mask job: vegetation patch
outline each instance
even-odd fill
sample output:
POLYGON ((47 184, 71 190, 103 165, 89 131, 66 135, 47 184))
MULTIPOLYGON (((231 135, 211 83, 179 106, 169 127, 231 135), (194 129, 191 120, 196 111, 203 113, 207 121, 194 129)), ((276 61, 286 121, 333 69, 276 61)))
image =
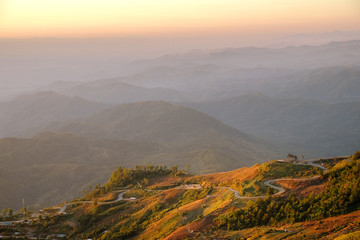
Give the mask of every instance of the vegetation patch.
POLYGON ((295 164, 289 163, 285 163, 273 161, 273 162, 266 163, 262 164, 265 166, 261 169, 264 169, 263 174, 262 172, 263 179, 274 179, 278 178, 295 177, 308 177, 312 176, 317 175, 319 169, 315 167, 310 165, 295 164))
POLYGON ((334 158, 324 159, 320 159, 314 162, 314 163, 319 164, 324 166, 328 169, 331 169, 332 168, 340 162, 348 158, 349 157, 336 157, 334 158))
POLYGON ((315 220, 347 213, 359 208, 360 200, 360 160, 352 160, 351 162, 345 161, 338 164, 342 167, 335 167, 325 175, 329 182, 325 191, 317 195, 311 195, 303 199, 298 199, 292 194, 286 198, 278 198, 274 199, 270 197, 263 199, 258 199, 255 201, 249 201, 247 205, 244 209, 235 210, 228 214, 222 216, 218 218, 219 226, 224 228, 233 230, 282 222, 294 222, 315 220))
POLYGON ((345 235, 337 238, 334 240, 358 240, 360 237, 360 231, 356 231, 358 232, 355 232, 348 234, 345 235))
POLYGON ((263 182, 258 180, 259 179, 252 179, 254 180, 250 180, 244 181, 241 187, 241 191, 239 191, 239 194, 242 196, 261 196, 266 195, 266 193, 268 188, 263 182))
POLYGON ((130 185, 137 185, 141 187, 144 186, 148 186, 149 182, 148 178, 169 175, 172 173, 175 174, 177 173, 177 169, 174 173, 169 169, 165 166, 157 166, 150 165, 146 166, 137 166, 133 169, 118 167, 112 174, 109 180, 105 185, 105 188, 107 191, 112 190, 117 187, 126 187, 130 185))
POLYGON ((122 196, 125 198, 132 198, 137 199, 142 198, 142 197, 150 194, 150 193, 145 191, 141 189, 134 189, 132 190, 125 191, 127 192, 122 196))
POLYGON ((190 189, 185 191, 185 192, 179 200, 178 204, 176 205, 180 206, 184 205, 193 201, 198 200, 204 198, 210 194, 213 190, 212 188, 208 187, 209 188, 204 188, 200 190, 190 189))

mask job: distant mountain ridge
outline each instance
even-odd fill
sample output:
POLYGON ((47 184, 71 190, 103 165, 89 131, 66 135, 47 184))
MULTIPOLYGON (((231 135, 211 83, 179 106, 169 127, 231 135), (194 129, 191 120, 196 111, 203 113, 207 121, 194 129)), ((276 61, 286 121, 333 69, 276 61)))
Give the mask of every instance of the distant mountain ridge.
POLYGON ((161 100, 168 101, 177 101, 186 99, 185 94, 176 90, 159 87, 152 88, 142 87, 120 81, 124 79, 115 79, 102 79, 94 81, 82 83, 70 82, 59 82, 43 87, 46 89, 57 92, 63 95, 80 97, 88 100, 110 104, 116 104, 132 102, 161 100))
POLYGON ((87 189, 89 185, 103 184, 111 172, 119 166, 130 167, 149 164, 186 167, 188 164, 193 172, 206 173, 233 169, 239 166, 248 166, 258 162, 265 162, 267 158, 261 158, 262 150, 267 149, 268 153, 275 154, 274 150, 260 140, 256 143, 244 140, 242 145, 236 142, 229 146, 196 144, 187 148, 168 147, 157 143, 117 140, 109 140, 80 137, 72 133, 45 132, 34 137, 25 139, 13 138, 6 138, 0 139, 0 191, 7 193, 0 196, 0 208, 20 208, 22 197, 26 202, 27 206, 36 205, 44 206, 52 204, 56 204, 80 195, 81 190, 87 189), (260 152, 253 152, 253 148, 260 152))
POLYGON ((157 58, 136 61, 129 65, 129 69, 133 68, 133 73, 119 79, 119 80, 140 86, 151 87, 165 87, 191 93, 198 98, 190 101, 227 98, 257 92, 272 96, 312 98, 321 101, 333 102, 352 101, 359 101, 360 97, 356 92, 359 88, 360 54, 360 40, 352 40, 353 41, 333 42, 317 46, 293 46, 282 48, 260 48, 254 47, 221 49, 205 51, 194 51, 184 54, 162 56, 157 58))
POLYGON ((163 65, 172 66, 184 66, 188 64, 213 64, 221 66, 233 67, 240 66, 244 68, 252 68, 260 66, 264 68, 282 68, 311 69, 331 66, 344 65, 354 65, 359 66, 359 61, 360 40, 332 42, 317 46, 305 46, 277 48, 266 48, 252 47, 234 48, 220 49, 208 51, 200 51, 179 55, 168 55, 153 59, 136 61, 128 66, 144 70, 163 65))
POLYGON ((253 162, 264 161, 272 157, 279 156, 280 149, 254 136, 239 131, 225 125, 219 121, 204 114, 191 109, 164 102, 147 102, 124 104, 113 106, 89 101, 79 98, 68 97, 51 92, 44 92, 18 98, 12 101, 0 104, 1 126, 7 127, 0 133, 4 136, 24 136, 29 137, 43 131, 52 130, 75 133, 88 138, 96 138, 157 143, 171 149, 163 149, 161 154, 166 155, 168 150, 172 152, 192 159, 199 155, 210 157, 214 163, 208 164, 208 168, 203 168, 201 164, 194 168, 203 172, 221 169, 227 169, 233 165, 246 166, 253 162), (219 163, 222 157, 224 162, 219 163), (226 163, 228 160, 232 164, 226 163))
POLYGON ((360 102, 360 68, 339 66, 335 67, 321 68, 307 73, 295 75, 292 76, 293 81, 283 87, 283 88, 275 92, 272 96, 285 97, 306 98, 335 103, 338 102, 360 102))
POLYGON ((48 127, 49 130, 53 130, 67 132, 73 132, 85 137, 154 142, 159 144, 163 144, 170 147, 188 151, 192 149, 200 149, 198 148, 212 149, 223 154, 230 156, 238 161, 242 164, 247 164, 249 161, 265 159, 280 152, 277 148, 267 143, 256 137, 227 126, 215 119, 207 115, 191 109, 164 102, 142 102, 136 103, 122 104, 92 115, 82 120, 63 123, 48 127))
POLYGON ((90 114, 109 107, 110 106, 102 103, 89 101, 78 97, 69 97, 50 91, 26 95, 24 95, 7 102, 0 102, 0 137, 13 136, 27 136, 32 133, 30 130, 34 128, 39 129, 54 121, 64 121, 89 115, 90 114))
POLYGON ((348 154, 358 148, 360 136, 360 102, 332 104, 323 103, 312 100, 295 98, 291 99, 279 99, 273 98, 260 94, 251 94, 223 100, 198 103, 182 103, 182 105, 193 108, 210 115, 233 127, 237 128, 283 146, 298 152, 311 152, 312 156, 317 157, 322 154, 332 156, 344 154, 348 154))
POLYGON ((167 101, 171 102, 188 101, 205 101, 213 99, 223 99, 261 91, 264 95, 274 96, 309 98, 329 102, 341 102, 358 101, 360 98, 357 92, 359 88, 360 54, 360 39, 351 41, 333 42, 317 46, 292 46, 281 48, 268 48, 250 47, 192 51, 184 54, 165 55, 157 58, 135 61, 128 65, 123 67, 124 72, 117 77, 87 82, 74 82, 58 81, 39 89, 42 90, 50 90, 68 96, 77 96, 93 101, 115 104, 145 101, 167 101))

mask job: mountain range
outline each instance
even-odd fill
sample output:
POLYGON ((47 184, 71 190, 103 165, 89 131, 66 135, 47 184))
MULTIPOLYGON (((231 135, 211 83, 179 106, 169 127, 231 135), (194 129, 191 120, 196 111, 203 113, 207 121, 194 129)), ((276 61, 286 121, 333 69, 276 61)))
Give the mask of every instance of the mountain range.
POLYGON ((358 92, 360 83, 359 79, 360 65, 360 39, 351 41, 334 42, 317 46, 306 46, 279 48, 236 48, 194 51, 188 53, 175 55, 167 55, 156 58, 136 61, 123 67, 124 73, 118 77, 85 82, 56 82, 38 89, 39 91, 50 90, 65 95, 82 97, 89 100, 116 104, 128 102, 161 100, 166 101, 200 101, 229 98, 256 92, 275 97, 294 97, 307 98, 327 102, 351 102, 360 100, 358 92))
POLYGON ((242 164, 246 164, 254 160, 267 159, 281 151, 274 146, 256 137, 227 126, 221 122, 209 116, 198 111, 164 102, 140 102, 136 103, 123 104, 101 111, 81 120, 77 120, 59 123, 54 125, 49 125, 48 130, 54 130, 62 132, 73 132, 81 136, 93 138, 99 138, 121 140, 154 142, 175 149, 179 152, 185 152, 193 151, 197 149, 204 149, 217 152, 224 158, 219 166, 222 164, 226 167, 225 159, 232 159, 237 161, 242 164))
POLYGON ((70 96, 75 96, 94 101, 110 104, 117 104, 131 102, 160 100, 169 101, 177 101, 187 99, 185 94, 176 90, 159 87, 155 88, 150 88, 142 87, 127 83, 122 82, 117 79, 103 79, 84 83, 76 82, 55 82, 40 89, 41 91, 46 90, 54 91, 60 94, 70 96))
POLYGON ((89 101, 78 97, 69 97, 58 94, 54 92, 38 92, 40 93, 24 95, 7 102, 0 102, 0 137, 27 136, 29 130, 34 128, 39 129, 53 121, 63 121, 86 116, 90 114, 109 107, 108 105, 102 103, 89 101))
MULTIPOLYGON (((247 166, 285 155, 280 148, 258 138, 230 127, 211 117, 198 111, 164 102, 143 102, 117 105, 85 117, 62 122, 51 122, 46 126, 32 129, 33 133, 40 132, 45 129, 58 131, 40 133, 31 138, 6 138, 0 139, 0 155, 1 177, 0 192, 7 192, 6 196, 0 198, 0 206, 19 208, 23 197, 29 205, 39 204, 44 206, 65 200, 78 195, 80 190, 90 185, 103 184, 106 176, 118 166, 132 167, 137 164, 152 164, 185 167, 189 165, 192 172, 205 173, 229 170, 243 166, 247 166)), ((30 114, 35 119, 43 115, 45 111, 41 111, 38 116, 30 114)), ((47 112, 53 114, 50 107, 47 112)), ((66 116, 71 111, 62 113, 66 116)), ((57 98, 61 102, 63 98, 57 98)))
POLYGON ((267 68, 300 69, 311 69, 332 66, 351 66, 353 65, 358 66, 359 53, 360 47, 360 40, 351 40, 353 41, 332 42, 316 46, 290 46, 282 48, 264 48, 254 47, 232 48, 218 49, 206 51, 202 50, 189 52, 185 54, 167 55, 153 59, 136 61, 129 65, 129 69, 133 68, 136 71, 150 69, 159 66, 184 66, 194 64, 212 64, 220 66, 233 67, 254 68, 258 67, 267 68))
POLYGON ((311 157, 328 156, 345 155, 350 153, 358 148, 360 136, 360 102, 330 104, 307 99, 300 99, 296 98, 288 99, 281 99, 273 98, 260 94, 251 94, 223 100, 215 101, 188 103, 183 103, 184 106, 193 108, 210 115, 233 127, 258 136, 266 140, 288 148, 289 152, 294 151, 300 154, 310 154, 311 157))
POLYGON ((23 197, 32 205, 38 204, 45 205, 69 199, 91 184, 104 183, 104 178, 117 166, 132 167, 137 164, 153 164, 184 167, 189 164, 193 173, 206 173, 230 170, 277 158, 283 158, 290 152, 307 158, 346 155, 358 149, 360 136, 360 107, 359 102, 360 78, 359 55, 360 41, 335 42, 318 46, 306 46, 271 49, 253 47, 195 51, 180 55, 169 55, 153 59, 137 61, 125 66, 123 74, 118 77, 85 82, 75 81, 58 81, 40 88, 34 92, 0 103, 0 190, 9 193, 0 198, 0 206, 16 206, 23 197), (74 184, 70 190, 65 187, 70 183, 74 184))
POLYGON ((334 67, 330 67, 317 69, 306 73, 289 76, 286 77, 293 80, 287 84, 284 84, 277 89, 273 89, 272 93, 269 92, 269 95, 284 98, 303 98, 312 99, 320 101, 332 103, 349 102, 360 102, 360 68, 338 66, 334 67))

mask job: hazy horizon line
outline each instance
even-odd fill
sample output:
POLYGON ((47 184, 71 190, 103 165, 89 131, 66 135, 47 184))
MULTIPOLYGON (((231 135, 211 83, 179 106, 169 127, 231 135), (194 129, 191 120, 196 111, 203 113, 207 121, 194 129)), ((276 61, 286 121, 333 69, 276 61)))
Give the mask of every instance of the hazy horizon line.
POLYGON ((256 36, 268 36, 281 37, 304 36, 312 36, 329 34, 348 33, 360 33, 360 29, 352 30, 345 30, 335 29, 330 31, 316 31, 304 32, 302 31, 294 33, 260 33, 262 32, 256 33, 226 32, 222 33, 214 32, 189 34, 181 33, 159 34, 116 34, 100 35, 92 34, 80 36, 72 35, 74 36, 69 35, 67 36, 63 35, 55 36, 35 36, 5 37, 0 36, 0 40, 14 40, 37 39, 114 39, 151 38, 155 39, 162 38, 184 38, 201 37, 205 37, 211 35, 215 35, 219 37, 232 35, 235 36, 249 36, 247 37, 256 36))

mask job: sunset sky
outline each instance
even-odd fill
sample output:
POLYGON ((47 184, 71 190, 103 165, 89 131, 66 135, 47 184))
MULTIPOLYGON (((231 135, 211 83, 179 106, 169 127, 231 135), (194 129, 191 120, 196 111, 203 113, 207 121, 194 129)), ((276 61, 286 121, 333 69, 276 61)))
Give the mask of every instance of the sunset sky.
POLYGON ((119 0, 0 0, 0 38, 47 37, 78 37, 103 36, 177 35, 234 33, 251 34, 321 32, 340 30, 351 31, 360 30, 360 2, 356 0, 133 0, 129 1, 119 0))

